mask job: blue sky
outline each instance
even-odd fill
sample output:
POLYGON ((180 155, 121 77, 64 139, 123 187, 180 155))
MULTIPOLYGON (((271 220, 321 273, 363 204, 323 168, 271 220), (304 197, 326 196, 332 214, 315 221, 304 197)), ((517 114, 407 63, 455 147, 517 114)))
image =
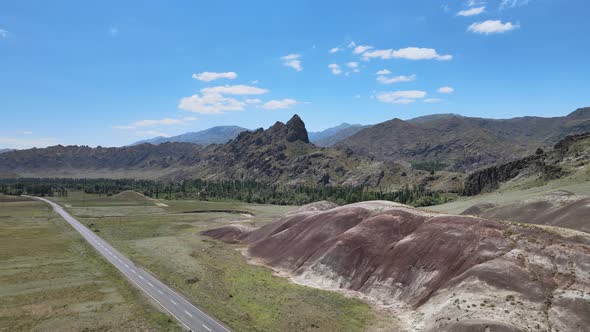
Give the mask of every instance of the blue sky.
POLYGON ((501 118, 529 115, 560 116, 590 104, 590 60, 590 29, 587 24, 590 2, 586 0, 479 0, 289 1, 103 1, 97 2, 8 0, 0 2, 0 147, 22 148, 58 144, 118 146, 160 134, 173 135, 220 125, 240 125, 248 128, 267 127, 278 121, 287 121, 295 112, 303 118, 309 130, 319 130, 344 122, 370 124, 398 117, 404 119, 435 113, 457 113, 462 115, 501 118))

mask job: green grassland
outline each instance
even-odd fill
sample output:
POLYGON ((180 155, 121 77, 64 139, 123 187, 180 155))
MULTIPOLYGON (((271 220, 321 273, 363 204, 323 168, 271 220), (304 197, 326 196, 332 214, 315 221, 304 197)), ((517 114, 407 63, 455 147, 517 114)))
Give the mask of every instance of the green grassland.
POLYGON ((554 180, 548 181, 543 181, 533 177, 532 180, 527 178, 523 181, 516 180, 503 183, 499 190, 490 193, 486 193, 475 196, 463 197, 448 203, 426 207, 425 209, 438 212, 458 214, 464 211, 471 206, 482 203, 491 203, 501 205, 524 201, 523 200, 541 197, 554 191, 561 190, 571 192, 572 194, 590 196, 590 166, 587 165, 578 169, 569 176, 554 180))
POLYGON ((76 231, 50 209, 46 203, 16 198, 0 198, 0 331, 180 331, 179 326, 155 306, 140 292, 125 280, 120 273, 95 252, 76 231))
POLYGON ((183 200, 154 200, 136 196, 135 204, 130 203, 132 196, 128 195, 125 205, 110 198, 72 192, 67 198, 55 198, 63 205, 70 206, 66 209, 102 237, 137 263, 145 267, 206 311, 237 331, 363 331, 382 323, 368 305, 356 299, 346 297, 338 293, 319 290, 291 283, 287 279, 273 275, 269 269, 248 264, 240 252, 241 246, 222 243, 199 235, 199 231, 233 223, 239 223, 256 226, 266 223, 292 209, 294 207, 251 204, 236 202, 207 202, 183 200))

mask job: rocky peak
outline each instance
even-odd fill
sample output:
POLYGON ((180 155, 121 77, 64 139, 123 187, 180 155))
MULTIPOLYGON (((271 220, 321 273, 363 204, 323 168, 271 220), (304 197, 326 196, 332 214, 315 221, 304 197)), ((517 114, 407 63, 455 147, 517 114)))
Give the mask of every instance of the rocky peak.
POLYGON ((305 143, 309 143, 308 133, 305 127, 305 124, 296 113, 286 124, 288 132, 287 133, 287 142, 293 142, 299 140, 305 143))

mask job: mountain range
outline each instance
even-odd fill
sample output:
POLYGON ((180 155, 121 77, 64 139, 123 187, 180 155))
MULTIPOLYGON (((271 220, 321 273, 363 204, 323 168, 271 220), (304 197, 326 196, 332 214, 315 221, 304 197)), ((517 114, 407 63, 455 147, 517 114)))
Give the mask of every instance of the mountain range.
MULTIPOLYGON (((249 129, 237 126, 218 126, 196 132, 189 132, 179 135, 168 137, 161 136, 136 142, 131 145, 147 143, 155 145, 170 142, 180 142, 197 144, 206 146, 212 144, 224 144, 238 136, 238 134, 249 129)), ((369 127, 364 125, 343 123, 338 126, 326 129, 322 131, 308 133, 311 142, 319 146, 330 146, 352 135, 361 129, 369 127)))
POLYGON ((326 147, 331 146, 365 128, 370 127, 365 125, 355 124, 342 123, 340 125, 317 132, 309 132, 309 137, 310 141, 316 145, 326 147))
POLYGON ((197 144, 201 145, 220 144, 225 144, 230 140, 236 138, 238 134, 249 129, 237 126, 218 126, 197 132, 190 132, 175 136, 167 137, 161 136, 136 142, 131 145, 137 145, 147 143, 155 145, 170 142, 180 142, 197 144))
POLYGON ((368 185, 373 187, 383 184, 396 182, 410 183, 414 181, 408 169, 392 161, 383 162, 360 156, 352 155, 343 150, 318 147, 310 143, 305 124, 296 114, 288 123, 278 122, 266 130, 261 128, 254 131, 244 131, 227 143, 204 146, 188 143, 168 142, 156 145, 146 143, 118 148, 92 148, 85 146, 57 146, 41 149, 31 149, 8 152, 0 155, 0 177, 44 177, 131 178, 173 180, 179 180, 187 178, 197 178, 209 180, 222 179, 251 180, 292 184, 311 184, 368 185))
POLYGON ((336 144, 337 148, 346 149, 356 154, 365 155, 381 160, 429 161, 444 164, 451 171, 470 171, 486 165, 505 162, 531 154, 538 148, 549 148, 560 140, 569 135, 582 133, 590 131, 590 108, 581 108, 563 117, 544 118, 540 117, 524 117, 508 119, 491 119, 459 116, 454 114, 439 114, 408 120, 393 119, 361 130, 336 144))
MULTIPOLYGON (((538 148, 547 149, 566 136, 590 131, 590 108, 582 108, 566 116, 553 118, 527 117, 501 120, 467 117, 451 114, 440 114, 408 120, 395 119, 371 126, 365 126, 344 124, 320 133, 308 134, 303 121, 296 115, 287 123, 278 122, 269 128, 249 131, 239 127, 225 127, 204 132, 219 134, 240 132, 226 143, 204 145, 176 142, 165 142, 157 145, 144 143, 118 148, 75 146, 55 146, 47 148, 11 151, 0 154, 0 177, 83 177, 132 178, 171 180, 181 180, 185 178, 254 180, 278 183, 385 186, 397 187, 419 183, 444 191, 456 191, 466 172, 492 165, 519 159, 535 152, 538 148), (349 131, 357 131, 331 147, 323 147, 313 144, 309 136, 321 141, 349 131), (420 170, 416 163, 434 163, 445 171, 432 174, 420 170)), ((206 135, 202 132, 195 136, 206 137, 210 143, 214 135, 206 135)))

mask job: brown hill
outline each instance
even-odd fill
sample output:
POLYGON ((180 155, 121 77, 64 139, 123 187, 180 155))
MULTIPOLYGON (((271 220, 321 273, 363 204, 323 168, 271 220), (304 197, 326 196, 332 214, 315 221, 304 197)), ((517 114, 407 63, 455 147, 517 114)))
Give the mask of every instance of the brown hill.
POLYGON ((231 241, 240 241, 248 245, 246 254, 252 259, 290 276, 296 282, 315 287, 355 291, 387 307, 404 322, 406 330, 447 331, 488 331, 491 326, 496 331, 538 330, 581 331, 590 325, 590 293, 586 292, 590 284, 590 237, 582 232, 494 221, 476 217, 432 214, 385 202, 367 202, 316 212, 310 211, 286 216, 253 231, 224 228, 203 233, 221 239, 232 231, 231 241))
POLYGON ((366 128, 340 142, 335 146, 361 154, 369 155, 381 160, 434 161, 446 164, 453 170, 472 170, 486 165, 504 162, 522 157, 535 151, 537 147, 548 148, 566 136, 590 131, 590 108, 583 108, 563 117, 544 118, 540 117, 524 117, 502 120, 466 117, 451 114, 427 116, 406 121, 395 119, 366 128))

